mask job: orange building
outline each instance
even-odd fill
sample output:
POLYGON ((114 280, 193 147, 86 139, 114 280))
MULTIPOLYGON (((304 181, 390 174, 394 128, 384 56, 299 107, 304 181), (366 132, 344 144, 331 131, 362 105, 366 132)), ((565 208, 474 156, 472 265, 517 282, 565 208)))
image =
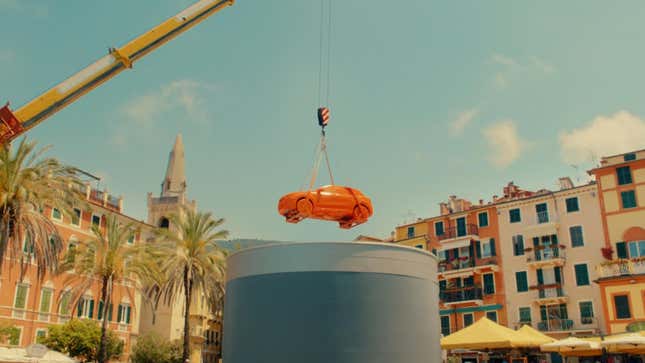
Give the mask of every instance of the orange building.
POLYGON ((508 325, 505 307, 505 287, 501 268, 502 260, 498 243, 499 235, 496 209, 492 204, 484 205, 482 200, 478 205, 473 205, 468 201, 451 196, 449 202, 440 204, 441 215, 396 227, 394 243, 433 251, 439 258, 439 271, 441 330, 444 336, 471 324, 478 319, 485 316, 504 325, 508 325))
POLYGON ((601 253, 607 260, 597 265, 598 277, 595 281, 600 288, 607 329, 608 333, 623 332, 637 326, 645 326, 645 150, 631 152, 602 158, 599 166, 588 172, 596 177, 601 210, 603 227, 606 244, 601 253))
MULTIPOLYGON (((0 323, 7 323, 18 328, 21 334, 11 339, 10 344, 24 347, 36 342, 38 338, 47 335, 48 325, 64 323, 73 317, 92 319, 98 322, 103 320, 102 311, 103 303, 100 299, 100 286, 98 280, 85 293, 78 305, 65 308, 66 303, 69 299, 69 288, 63 285, 66 275, 58 276, 45 275, 41 282, 37 279, 36 268, 32 261, 27 267, 21 281, 18 261, 7 258, 0 276, 0 287, 3 292, 0 296, 0 323)), ((43 212, 57 227, 64 242, 64 252, 71 248, 78 242, 94 238, 91 228, 93 224, 105 225, 105 218, 108 213, 116 214, 125 223, 134 223, 145 231, 147 225, 122 214, 122 198, 116 198, 104 191, 91 188, 89 181, 81 192, 91 208, 84 210, 76 207, 74 218, 64 217, 57 209, 45 208, 43 212)), ((126 354, 123 358, 127 360, 132 338, 138 334, 141 299, 130 280, 117 281, 108 314, 109 328, 116 332, 117 336, 125 342, 124 349, 126 354)), ((141 241, 141 234, 137 234, 129 243, 135 244, 141 241)), ((29 256, 29 246, 23 242, 23 249, 25 256, 29 256)))

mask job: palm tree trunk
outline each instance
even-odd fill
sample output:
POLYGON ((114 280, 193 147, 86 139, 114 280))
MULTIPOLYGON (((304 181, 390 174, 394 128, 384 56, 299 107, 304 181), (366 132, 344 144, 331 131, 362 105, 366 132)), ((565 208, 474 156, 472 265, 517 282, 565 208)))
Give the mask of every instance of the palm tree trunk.
POLYGON ((184 337, 183 346, 182 363, 188 363, 190 360, 190 309, 192 293, 192 282, 189 276, 189 272, 188 267, 185 267, 184 274, 184 281, 185 303, 185 310, 184 337))
POLYGON ((103 301, 102 316, 103 320, 101 330, 101 336, 98 355, 98 362, 103 363, 107 362, 107 335, 108 317, 107 315, 109 307, 110 301, 110 297, 108 293, 108 285, 111 285, 111 280, 108 276, 103 277, 101 295, 101 300, 103 301))

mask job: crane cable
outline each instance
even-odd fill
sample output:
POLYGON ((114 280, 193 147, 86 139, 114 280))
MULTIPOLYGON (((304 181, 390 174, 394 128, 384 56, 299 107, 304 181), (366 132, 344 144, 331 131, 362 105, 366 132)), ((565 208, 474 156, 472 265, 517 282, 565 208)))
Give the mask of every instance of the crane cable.
MULTIPOLYGON (((323 90, 324 86, 323 75, 326 65, 326 75, 325 104, 330 105, 331 71, 330 61, 331 57, 331 36, 332 10, 331 5, 333 0, 320 0, 320 27, 319 50, 318 94, 318 102, 319 107, 323 107, 323 90), (324 23, 325 1, 328 3, 327 21, 326 28, 324 23), (326 54, 324 54, 324 43, 323 41, 325 33, 327 34, 326 54)), ((312 172, 309 190, 312 189, 317 177, 322 155, 324 153, 327 169, 330 177, 330 181, 333 186, 334 182, 333 175, 331 168, 326 146, 326 137, 324 129, 325 125, 321 125, 321 139, 318 147, 312 172)))

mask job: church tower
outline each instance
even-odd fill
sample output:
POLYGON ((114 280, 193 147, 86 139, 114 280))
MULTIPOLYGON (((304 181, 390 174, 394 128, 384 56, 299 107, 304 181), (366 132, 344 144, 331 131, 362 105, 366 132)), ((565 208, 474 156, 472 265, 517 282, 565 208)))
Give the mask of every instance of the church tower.
POLYGON ((165 176, 161 184, 161 191, 159 197, 154 197, 152 193, 148 193, 148 218, 147 223, 160 227, 170 228, 168 216, 179 211, 182 206, 187 206, 194 210, 196 207, 196 202, 187 200, 187 185, 185 173, 185 161, 183 140, 181 134, 178 134, 171 152, 170 152, 165 176))

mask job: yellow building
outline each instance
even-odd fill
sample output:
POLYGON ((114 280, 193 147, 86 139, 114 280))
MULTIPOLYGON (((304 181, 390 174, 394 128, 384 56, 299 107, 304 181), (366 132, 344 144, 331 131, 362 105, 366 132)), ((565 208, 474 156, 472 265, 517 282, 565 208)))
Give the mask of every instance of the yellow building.
POLYGON ((625 331, 645 323, 645 149, 602 158, 600 166, 588 172, 596 177, 605 239, 606 243, 601 252, 606 260, 597 266, 599 278, 595 281, 600 287, 607 332, 611 334, 625 331))

